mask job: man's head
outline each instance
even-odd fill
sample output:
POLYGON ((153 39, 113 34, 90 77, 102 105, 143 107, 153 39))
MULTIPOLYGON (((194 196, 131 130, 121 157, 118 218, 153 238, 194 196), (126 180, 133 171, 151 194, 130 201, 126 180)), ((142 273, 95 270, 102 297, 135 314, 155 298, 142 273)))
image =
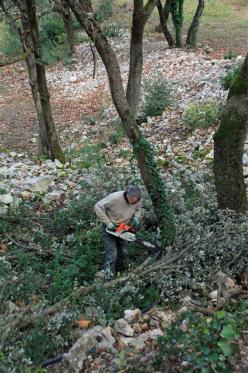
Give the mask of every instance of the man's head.
POLYGON ((139 187, 132 185, 131 185, 127 188, 126 193, 126 195, 129 203, 132 204, 136 204, 141 198, 141 191, 139 187))

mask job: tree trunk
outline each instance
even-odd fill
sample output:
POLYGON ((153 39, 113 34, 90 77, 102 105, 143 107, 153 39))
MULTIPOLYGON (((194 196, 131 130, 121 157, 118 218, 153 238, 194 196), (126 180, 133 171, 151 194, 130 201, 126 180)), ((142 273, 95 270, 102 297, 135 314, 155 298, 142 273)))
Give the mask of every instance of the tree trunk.
POLYGON ((169 15, 168 7, 168 3, 170 3, 170 0, 166 2, 164 9, 160 0, 158 0, 157 5, 157 7, 159 15, 160 20, 160 24, 166 40, 167 40, 169 46, 172 47, 174 46, 174 41, 172 36, 167 26, 167 23, 169 15), (167 3, 167 8, 166 6, 167 3))
MULTIPOLYGON (((33 99, 37 115, 39 127, 39 141, 38 150, 39 154, 43 154, 44 155, 49 156, 49 146, 43 114, 41 104, 40 98, 38 90, 37 77, 34 58, 33 53, 28 54, 25 60, 27 67, 29 78, 29 82, 31 89, 33 99)), ((24 52, 28 51, 28 50, 32 51, 33 49, 31 37, 29 31, 29 25, 27 17, 27 11, 24 5, 26 4, 21 4, 20 10, 21 14, 22 32, 19 33, 20 38, 24 52)))
POLYGON ((248 129, 248 53, 240 72, 232 84, 228 96, 226 105, 222 117, 220 125, 214 136, 214 167, 215 183, 219 208, 223 209, 228 208, 238 212, 247 210, 247 201, 246 188, 244 180, 243 167, 243 158, 244 146, 248 129))
POLYGON ((35 63, 37 78, 38 91, 40 96, 41 104, 46 131, 48 141, 49 151, 49 155, 52 160, 57 159, 61 161, 59 162, 65 163, 65 157, 63 152, 60 146, 54 123, 53 121, 50 103, 50 98, 47 86, 45 71, 44 65, 42 61, 41 47, 40 42, 38 26, 36 15, 35 0, 24 0, 26 4, 27 14, 30 28, 30 32, 34 51, 35 63))
POLYGON ((171 0, 171 10, 172 18, 175 30, 176 44, 177 47, 182 47, 182 34, 183 14, 183 6, 184 0, 171 0))
POLYGON ((188 46, 191 48, 195 48, 196 46, 196 38, 199 26, 200 19, 204 8, 205 2, 205 0, 199 0, 198 2, 198 6, 197 8, 191 24, 188 30, 186 41, 186 46, 188 46))
MULTIPOLYGON (((175 235, 175 226, 173 216, 167 201, 164 184, 159 175, 159 171, 154 156, 153 151, 149 143, 143 137, 136 123, 133 108, 131 108, 125 94, 118 62, 114 52, 107 40, 102 34, 100 28, 94 20, 88 18, 88 13, 74 0, 67 0, 76 17, 87 33, 94 41, 98 52, 101 57, 107 71, 112 98, 125 130, 132 146, 137 159, 142 178, 149 194, 151 198, 158 221, 161 232, 162 246, 166 246, 173 243, 175 235)), ((148 14, 145 6, 144 14, 148 14)), ((146 3, 150 6, 153 1, 146 3)), ((135 27, 132 28, 134 33, 135 27)), ((139 41, 142 42, 141 36, 139 41)), ((136 71, 140 71, 138 68, 136 71)))
POLYGON ((74 31, 72 21, 71 12, 66 0, 53 0, 54 2, 55 8, 58 13, 62 15, 65 30, 66 34, 66 39, 67 43, 68 51, 70 55, 73 55, 75 51, 75 44, 74 31))

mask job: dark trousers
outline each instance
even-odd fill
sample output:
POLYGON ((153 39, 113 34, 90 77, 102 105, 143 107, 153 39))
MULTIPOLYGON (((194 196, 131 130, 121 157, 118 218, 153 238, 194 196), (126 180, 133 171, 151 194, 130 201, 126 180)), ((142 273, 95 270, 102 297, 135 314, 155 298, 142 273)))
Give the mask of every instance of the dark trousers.
POLYGON ((114 236, 106 232, 106 226, 104 223, 102 226, 102 232, 104 244, 105 258, 104 269, 105 271, 110 273, 110 276, 115 274, 116 272, 123 271, 124 267, 123 260, 123 253, 126 251, 128 242, 124 240, 114 236))

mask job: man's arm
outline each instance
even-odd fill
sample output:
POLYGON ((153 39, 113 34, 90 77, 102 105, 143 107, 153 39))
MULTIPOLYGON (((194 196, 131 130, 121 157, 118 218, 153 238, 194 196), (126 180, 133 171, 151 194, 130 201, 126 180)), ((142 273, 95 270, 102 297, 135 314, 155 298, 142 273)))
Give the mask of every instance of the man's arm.
POLYGON ((107 196, 107 197, 101 200, 95 204, 94 209, 94 210, 96 214, 100 220, 101 221, 107 225, 110 223, 111 223, 111 221, 106 212, 106 209, 110 207, 113 203, 111 196, 107 196))

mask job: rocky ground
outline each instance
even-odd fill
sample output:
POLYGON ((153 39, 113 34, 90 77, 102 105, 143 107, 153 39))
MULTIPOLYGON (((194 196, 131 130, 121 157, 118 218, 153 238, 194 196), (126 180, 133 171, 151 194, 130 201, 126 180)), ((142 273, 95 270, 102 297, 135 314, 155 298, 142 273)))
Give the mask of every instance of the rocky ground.
MULTIPOLYGON (((81 166, 84 156, 83 150, 89 144, 105 143, 103 148, 96 151, 104 156, 110 166, 128 166, 128 157, 130 153, 130 147, 126 137, 122 138, 119 144, 113 145, 109 140, 112 132, 118 127, 112 124, 117 120, 117 114, 111 103, 106 73, 103 65, 98 58, 95 79, 92 75, 92 58, 87 45, 78 46, 76 62, 70 67, 58 66, 49 68, 47 74, 54 114, 60 138, 69 160, 64 166, 58 161, 43 160, 35 156, 37 144, 37 124, 32 106, 26 73, 21 65, 17 64, 14 68, 5 68, 2 89, 4 93, 0 98, 1 111, 0 172, 0 213, 5 214, 8 205, 17 206, 22 200, 32 201, 37 193, 41 194, 44 207, 50 209, 57 206, 66 204, 80 192, 80 181, 91 174, 81 166)), ((213 157, 213 143, 212 138, 215 128, 199 129, 191 133, 182 120, 185 109, 192 103, 207 102, 223 102, 228 94, 220 85, 220 78, 226 74, 227 69, 240 63, 244 57, 240 56, 233 60, 217 59, 201 50, 196 52, 166 49, 164 43, 147 38, 144 45, 144 80, 153 80, 157 77, 162 77, 170 83, 173 99, 173 106, 166 109, 161 117, 148 117, 148 122, 141 125, 141 130, 156 148, 159 162, 162 166, 169 162, 169 169, 163 172, 169 182, 170 171, 176 168, 189 168, 193 171, 209 165, 213 157), (204 157, 198 160, 191 156, 195 149, 203 151, 204 157)), ((121 39, 114 39, 113 45, 118 55, 124 82, 127 82, 128 66, 128 35, 124 34, 121 39)), ((247 144, 244 156, 245 174, 248 174, 247 144)))

